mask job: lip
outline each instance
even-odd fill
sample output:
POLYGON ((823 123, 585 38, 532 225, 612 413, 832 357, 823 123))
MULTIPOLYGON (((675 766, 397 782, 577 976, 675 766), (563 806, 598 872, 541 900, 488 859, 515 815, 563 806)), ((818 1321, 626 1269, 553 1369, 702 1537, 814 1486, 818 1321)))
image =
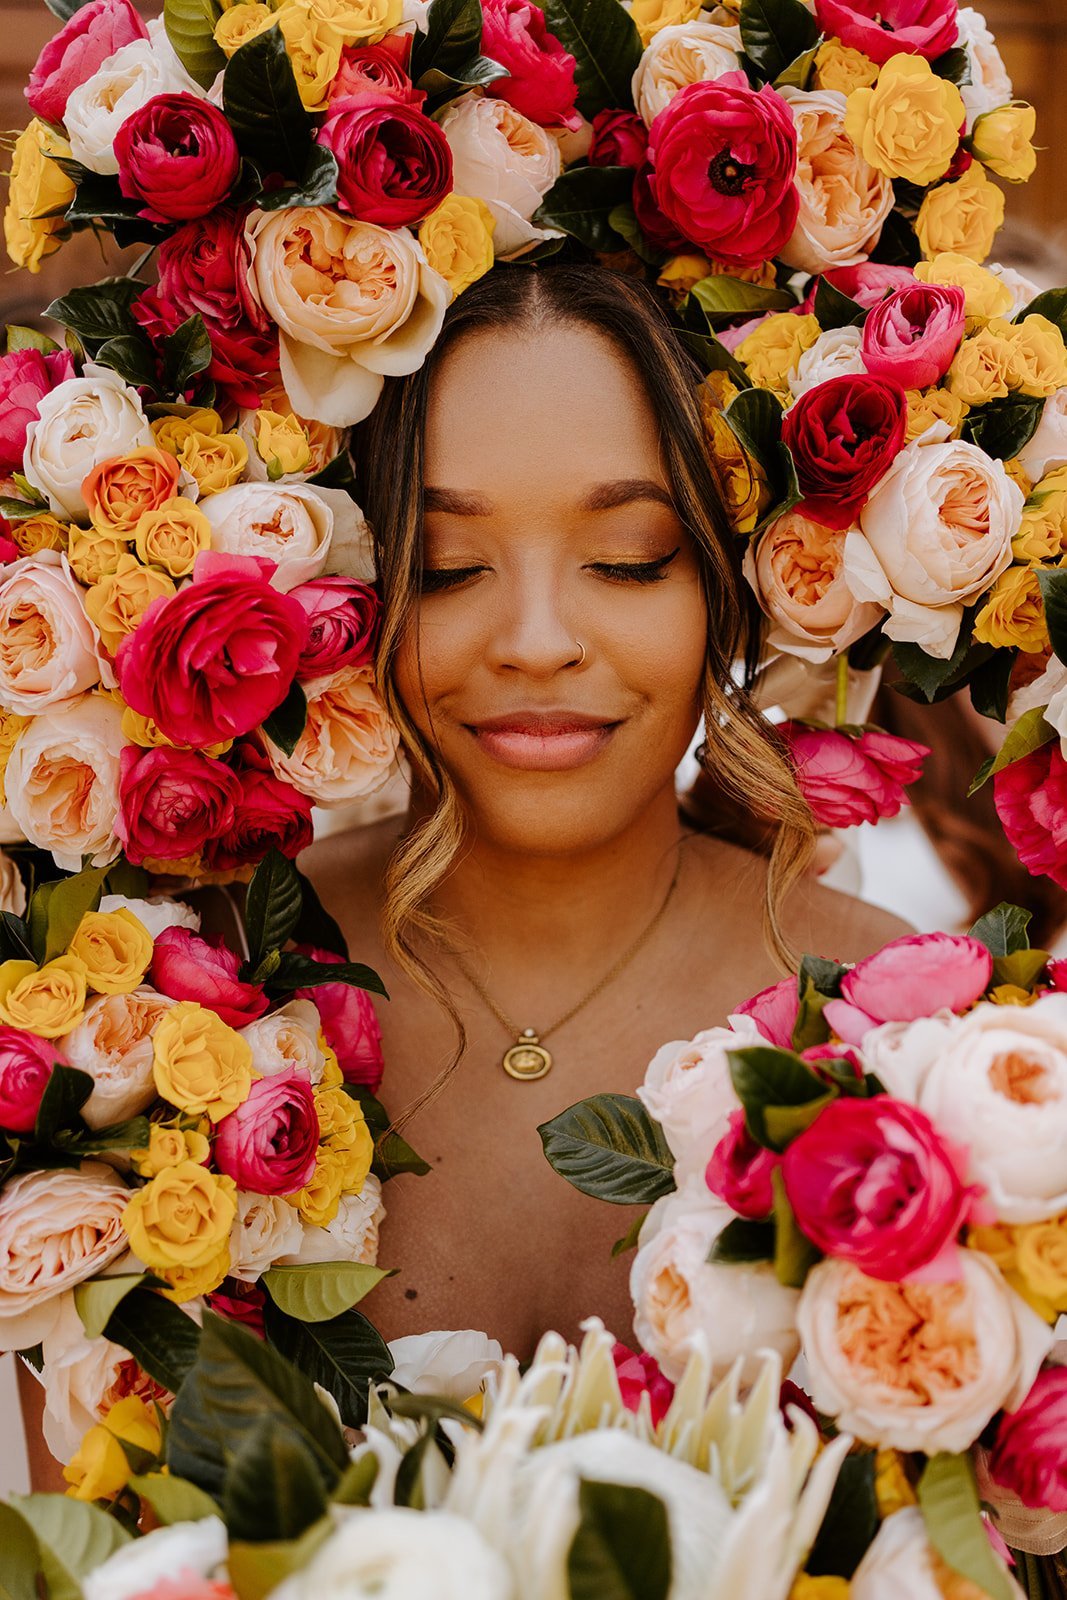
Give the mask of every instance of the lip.
POLYGON ((609 741, 619 725, 619 721, 573 711, 532 711, 522 710, 465 725, 484 753, 502 765, 525 771, 563 771, 576 769, 594 760, 609 741))

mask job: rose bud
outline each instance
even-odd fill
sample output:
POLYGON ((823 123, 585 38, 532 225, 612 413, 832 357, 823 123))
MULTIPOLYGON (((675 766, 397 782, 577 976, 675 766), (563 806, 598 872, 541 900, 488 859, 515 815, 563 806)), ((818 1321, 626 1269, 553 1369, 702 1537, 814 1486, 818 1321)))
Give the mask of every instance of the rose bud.
POLYGON ((757 1144, 746 1131, 744 1110, 738 1110, 730 1114, 728 1131, 719 1141, 707 1166, 705 1177, 708 1189, 723 1200, 740 1216, 758 1220, 769 1216, 773 1208, 772 1174, 781 1161, 775 1153, 757 1144))
POLYGON ((290 591, 292 598, 300 602, 308 616, 309 632, 297 669, 297 679, 308 679, 331 674, 343 667, 367 667, 373 663, 381 612, 381 603, 376 591, 369 585, 336 575, 325 575, 300 585, 290 591))
MULTIPOLYGON (((323 1033, 336 1056, 346 1082, 365 1085, 374 1093, 380 1085, 384 1069, 380 1029, 371 997, 367 992, 346 983, 327 983, 294 992, 293 998, 310 1000, 318 1011, 323 1033)), ((333 952, 309 946, 297 946, 298 952, 316 961, 328 964, 339 963, 344 959, 333 952)))
POLYGON ((648 142, 648 131, 644 122, 636 113, 620 110, 606 109, 597 113, 592 122, 593 135, 588 155, 589 164, 593 166, 623 166, 639 168, 645 160, 648 142))
POLYGON ((157 991, 174 999, 193 1001, 212 1011, 230 1027, 239 1029, 263 1015, 269 1003, 260 986, 239 981, 240 959, 221 939, 206 940, 182 928, 173 926, 164 930, 155 940, 150 979, 157 991))

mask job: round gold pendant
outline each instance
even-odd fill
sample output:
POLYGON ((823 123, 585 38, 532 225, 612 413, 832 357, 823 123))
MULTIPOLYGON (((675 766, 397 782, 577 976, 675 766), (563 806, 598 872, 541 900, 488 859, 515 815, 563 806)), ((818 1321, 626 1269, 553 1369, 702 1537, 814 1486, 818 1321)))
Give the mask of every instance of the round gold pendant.
POLYGON ((503 1070, 510 1076, 518 1080, 530 1081, 542 1078, 551 1070, 553 1059, 551 1053, 539 1043, 537 1033, 532 1029, 526 1029, 515 1044, 507 1050, 502 1059, 503 1070))

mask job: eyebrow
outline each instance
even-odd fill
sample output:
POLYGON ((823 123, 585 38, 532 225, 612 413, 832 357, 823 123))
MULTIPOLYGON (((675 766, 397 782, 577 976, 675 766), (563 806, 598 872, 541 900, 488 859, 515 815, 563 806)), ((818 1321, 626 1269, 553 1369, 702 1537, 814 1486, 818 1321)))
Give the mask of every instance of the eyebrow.
MULTIPOLYGON (((667 489, 655 481, 647 478, 626 478, 597 484, 582 501, 580 510, 592 512, 610 510, 642 500, 656 501, 674 511, 674 503, 667 489)), ((454 490, 436 486, 425 486, 423 493, 424 510, 439 511, 458 516, 481 517, 492 515, 493 507, 490 499, 478 493, 454 490)))

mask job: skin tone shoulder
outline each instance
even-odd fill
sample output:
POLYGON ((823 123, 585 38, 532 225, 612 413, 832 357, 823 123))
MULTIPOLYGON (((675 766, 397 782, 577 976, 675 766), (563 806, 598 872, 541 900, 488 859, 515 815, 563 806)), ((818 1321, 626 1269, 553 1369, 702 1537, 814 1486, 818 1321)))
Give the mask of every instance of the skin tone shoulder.
MULTIPOLYGON (((434 1170, 424 1179, 399 1178, 387 1185, 381 1261, 401 1269, 365 1303, 386 1338, 438 1328, 480 1327, 525 1358, 547 1326, 573 1336, 582 1317, 596 1312, 625 1340, 631 1335, 626 1259, 609 1256, 633 1214, 582 1197, 547 1167, 536 1128, 577 1100, 602 1091, 633 1092, 658 1046, 722 1022, 733 1005, 780 976, 761 944, 764 862, 724 841, 686 833, 678 818, 673 775, 697 728, 708 621, 697 553, 672 504, 653 411, 629 362, 605 336, 579 326, 471 333, 449 349, 435 377, 427 422, 423 593, 396 671, 405 706, 452 776, 469 821, 469 842, 433 900, 466 964, 509 1018, 540 1033, 593 989, 649 924, 678 876, 666 913, 631 965, 546 1041, 556 1063, 540 1082, 514 1082, 499 1064, 510 1039, 446 950, 423 945, 419 952, 449 989, 467 1032, 467 1052, 440 1097, 404 1129, 434 1170)), ((377 934, 384 867, 402 820, 321 842, 302 861, 349 940, 353 958, 379 966, 392 1000, 380 1005, 389 1104, 395 1115, 427 1090, 454 1050, 454 1030, 444 1013, 388 961, 377 934)), ((906 929, 891 917, 810 883, 786 906, 785 927, 795 946, 853 961, 906 929)))

